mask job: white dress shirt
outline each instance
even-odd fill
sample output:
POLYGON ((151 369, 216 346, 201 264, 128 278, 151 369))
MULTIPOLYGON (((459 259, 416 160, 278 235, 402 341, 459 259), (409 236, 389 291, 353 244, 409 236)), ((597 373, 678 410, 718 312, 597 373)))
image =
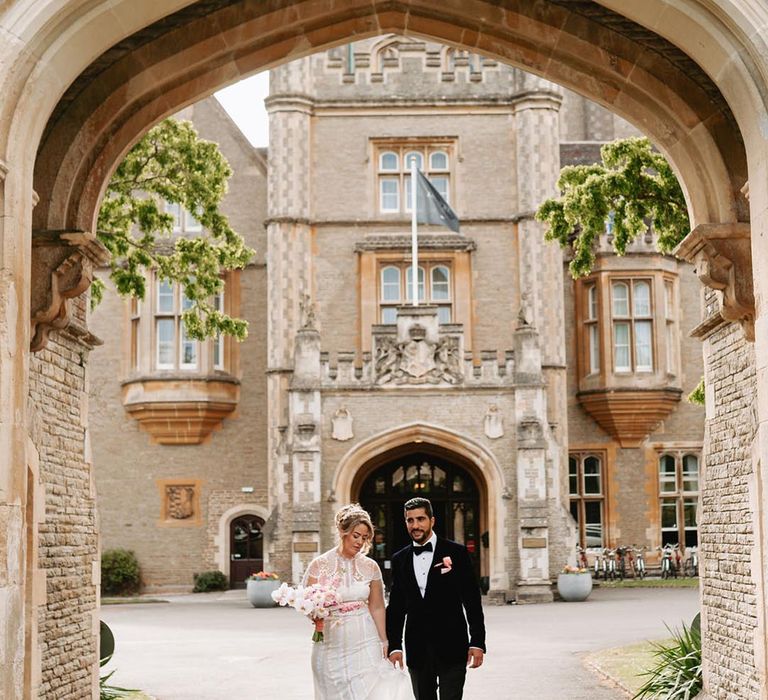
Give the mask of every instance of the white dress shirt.
POLYGON ((431 538, 424 545, 420 545, 413 541, 414 550, 418 549, 428 543, 432 543, 432 551, 423 553, 419 555, 412 554, 414 573, 422 597, 425 597, 428 576, 431 569, 434 558, 437 537, 433 530, 431 538))

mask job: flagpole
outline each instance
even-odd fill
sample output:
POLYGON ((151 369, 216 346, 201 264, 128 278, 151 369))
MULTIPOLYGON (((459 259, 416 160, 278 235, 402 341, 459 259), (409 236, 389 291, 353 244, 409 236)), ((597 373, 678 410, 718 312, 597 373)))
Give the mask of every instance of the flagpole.
POLYGON ((418 250, 417 227, 417 175, 416 160, 414 156, 411 161, 411 190, 412 210, 411 233, 412 271, 412 306, 418 306, 418 250))

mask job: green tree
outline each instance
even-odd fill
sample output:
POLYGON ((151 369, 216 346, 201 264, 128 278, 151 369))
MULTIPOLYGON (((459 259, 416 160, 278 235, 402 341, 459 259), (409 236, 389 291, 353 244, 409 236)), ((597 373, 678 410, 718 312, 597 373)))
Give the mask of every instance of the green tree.
MULTIPOLYGON (((229 316, 213 306, 212 297, 224 287, 222 272, 243 268, 255 253, 232 228, 219 207, 232 172, 217 144, 201 139, 190 122, 167 119, 153 128, 131 149, 110 180, 98 217, 97 236, 111 253, 111 278, 119 294, 144 299, 147 272, 154 269, 160 278, 181 284, 192 306, 182 314, 189 336, 200 340, 223 332, 243 340, 247 334, 247 321, 229 316), (196 237, 173 236, 174 217, 166 211, 166 202, 181 205, 202 224, 203 233, 196 237)), ((97 304, 103 295, 104 285, 100 280, 92 286, 92 297, 97 304)))
POLYGON ((665 253, 671 252, 690 230, 684 194, 665 156, 654 150, 647 138, 629 138, 605 144, 601 149, 602 164, 567 166, 562 169, 557 184, 562 197, 545 200, 538 209, 535 219, 549 224, 545 239, 558 241, 562 247, 570 246, 574 254, 569 269, 574 278, 589 274, 594 264, 596 245, 610 217, 613 225, 613 248, 618 255, 624 255, 627 246, 639 235, 646 232, 650 221, 655 231, 658 249, 665 253))

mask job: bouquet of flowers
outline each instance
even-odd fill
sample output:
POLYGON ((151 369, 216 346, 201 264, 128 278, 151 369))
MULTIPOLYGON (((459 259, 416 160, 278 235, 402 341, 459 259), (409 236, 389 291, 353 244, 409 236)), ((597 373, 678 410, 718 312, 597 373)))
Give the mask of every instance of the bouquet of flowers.
POLYGON ((292 587, 284 582, 278 589, 272 592, 272 597, 279 605, 292 607, 301 613, 309 617, 314 622, 315 630, 312 638, 313 642, 324 642, 324 621, 330 614, 331 610, 339 607, 340 602, 335 589, 319 584, 315 584, 305 587, 300 586, 292 587))

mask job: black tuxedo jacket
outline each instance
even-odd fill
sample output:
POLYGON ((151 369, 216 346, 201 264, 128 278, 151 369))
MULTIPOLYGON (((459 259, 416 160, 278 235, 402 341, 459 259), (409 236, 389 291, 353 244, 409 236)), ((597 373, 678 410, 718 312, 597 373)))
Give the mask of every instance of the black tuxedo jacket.
POLYGON ((411 545, 397 552, 392 559, 392 586, 386 614, 386 623, 389 652, 403 650, 402 639, 404 622, 407 666, 417 669, 425 665, 428 646, 442 665, 449 666, 465 663, 470 645, 485 650, 485 630, 480 591, 467 549, 458 543, 438 537, 431 567, 428 576, 425 597, 421 597, 413 567, 413 549, 411 545), (447 555, 452 559, 452 567, 450 572, 441 575, 442 561, 447 555))

